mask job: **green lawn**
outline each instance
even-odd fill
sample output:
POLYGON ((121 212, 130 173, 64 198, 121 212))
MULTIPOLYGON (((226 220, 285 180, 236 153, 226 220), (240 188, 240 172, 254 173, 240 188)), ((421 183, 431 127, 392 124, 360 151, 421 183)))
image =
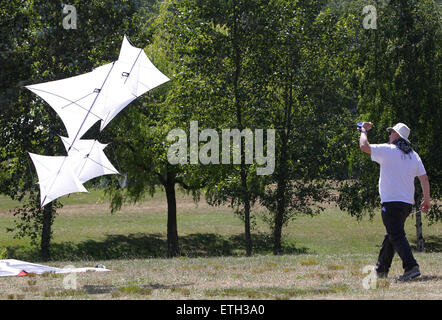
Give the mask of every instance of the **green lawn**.
MULTIPOLYGON (((88 194, 74 194, 61 200, 66 204, 56 217, 53 227, 54 236, 53 241, 54 259, 72 259, 99 258, 116 259, 120 256, 142 258, 153 257, 164 257, 166 250, 166 229, 167 221, 165 196, 163 192, 157 193, 154 198, 147 198, 141 203, 126 206, 119 212, 111 214, 107 199, 102 192, 95 190, 88 194)), ((384 230, 379 213, 371 220, 365 218, 360 221, 335 208, 330 208, 322 214, 314 217, 299 216, 285 227, 283 236, 285 253, 335 254, 367 254, 376 253, 383 238, 384 230)), ((243 222, 227 207, 210 207, 203 200, 196 204, 189 195, 178 193, 178 230, 183 254, 188 256, 243 255, 245 251, 243 243, 243 222)), ((29 245, 29 239, 13 239, 13 234, 5 231, 14 225, 12 213, 7 210, 17 204, 0 196, 2 207, 0 211, 0 247, 9 247, 10 255, 14 252, 16 258, 25 258, 32 250, 29 245)), ((258 208, 256 216, 256 224, 252 232, 255 253, 270 254, 272 250, 271 228, 261 219, 266 213, 258 208)), ((424 215, 424 234, 428 251, 441 251, 442 227, 440 223, 429 226, 424 215)), ((406 224, 406 231, 411 244, 415 244, 414 216, 410 216, 406 224)), ((32 255, 33 260, 39 258, 32 255)))

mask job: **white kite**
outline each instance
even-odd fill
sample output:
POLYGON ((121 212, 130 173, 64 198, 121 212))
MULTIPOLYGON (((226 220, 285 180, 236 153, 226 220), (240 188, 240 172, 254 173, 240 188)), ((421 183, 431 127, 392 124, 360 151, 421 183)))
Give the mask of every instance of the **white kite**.
POLYGON ((61 137, 68 153, 67 157, 57 157, 41 156, 29 153, 38 173, 41 196, 41 207, 61 196, 75 192, 87 192, 82 183, 96 177, 108 174, 119 174, 102 150, 107 146, 95 140, 82 140, 81 138, 96 122, 101 121, 100 132, 120 112, 131 102, 146 92, 170 80, 156 68, 149 59, 142 48, 137 48, 131 45, 125 35, 118 60, 99 67, 90 72, 77 76, 60 80, 27 86, 29 90, 43 98, 59 115, 68 133, 68 137, 61 137))
POLYGON ((65 156, 46 156, 29 153, 37 172, 40 188, 41 206, 43 206, 59 197, 70 193, 79 192, 87 192, 77 176, 74 173, 70 164, 70 159, 65 156))
POLYGON ((99 176, 111 174, 117 174, 119 173, 109 161, 103 151, 107 144, 103 144, 95 140, 83 140, 81 139, 76 141, 74 146, 68 138, 64 137, 59 137, 61 138, 68 153, 68 157, 71 162, 71 167, 81 183, 83 183, 99 176))

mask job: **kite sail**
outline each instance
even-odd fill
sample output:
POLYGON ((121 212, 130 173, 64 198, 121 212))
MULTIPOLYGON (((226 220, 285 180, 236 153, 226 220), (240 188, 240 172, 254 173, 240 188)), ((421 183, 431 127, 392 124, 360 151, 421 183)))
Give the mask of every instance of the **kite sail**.
POLYGON ((99 176, 111 174, 117 174, 119 173, 109 161, 103 151, 107 144, 103 144, 95 140, 78 140, 71 149, 72 144, 68 138, 64 137, 59 137, 61 138, 68 153, 68 157, 72 160, 72 165, 71 167, 81 183, 83 183, 99 176))
POLYGON ((107 174, 119 174, 107 158, 103 151, 106 145, 94 140, 85 140, 80 138, 96 123, 101 120, 100 131, 104 129, 109 122, 131 102, 146 92, 170 80, 154 66, 147 56, 142 48, 134 47, 124 35, 118 60, 99 67, 88 73, 64 79, 26 86, 26 88, 39 96, 49 104, 60 117, 68 133, 68 137, 61 137, 67 151, 68 156, 42 156, 29 153, 36 169, 39 180, 41 197, 41 207, 61 196, 75 192, 88 192, 82 184, 90 179, 107 174))
POLYGON ((29 153, 37 172, 40 188, 41 206, 43 206, 59 197, 69 193, 80 192, 87 192, 77 176, 74 173, 71 166, 71 158, 64 156, 46 156, 29 153))

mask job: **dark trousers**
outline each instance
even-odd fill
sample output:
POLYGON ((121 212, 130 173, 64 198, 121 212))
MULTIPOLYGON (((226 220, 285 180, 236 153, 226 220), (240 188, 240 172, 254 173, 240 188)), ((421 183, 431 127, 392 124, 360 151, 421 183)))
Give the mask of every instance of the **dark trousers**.
POLYGON ((412 205, 404 202, 384 202, 382 205, 382 218, 386 231, 385 237, 381 247, 376 268, 377 272, 388 273, 395 253, 396 251, 401 259, 404 270, 406 271, 418 265, 412 254, 411 248, 405 234, 404 226, 406 219, 411 212, 412 205))

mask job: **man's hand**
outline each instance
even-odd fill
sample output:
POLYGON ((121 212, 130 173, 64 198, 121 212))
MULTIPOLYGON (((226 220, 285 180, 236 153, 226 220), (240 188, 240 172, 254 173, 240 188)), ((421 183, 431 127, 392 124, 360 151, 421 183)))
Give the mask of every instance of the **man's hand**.
POLYGON ((373 124, 372 122, 363 122, 362 127, 368 131, 372 128, 373 124))
POLYGON ((424 199, 421 204, 420 206, 420 210, 424 211, 424 212, 428 211, 431 207, 430 199, 424 199))
POLYGON ((424 211, 424 212, 429 210, 431 206, 430 199, 430 188, 428 176, 425 174, 421 176, 417 176, 420 181, 423 193, 423 196, 424 198, 420 206, 420 210, 424 211))

